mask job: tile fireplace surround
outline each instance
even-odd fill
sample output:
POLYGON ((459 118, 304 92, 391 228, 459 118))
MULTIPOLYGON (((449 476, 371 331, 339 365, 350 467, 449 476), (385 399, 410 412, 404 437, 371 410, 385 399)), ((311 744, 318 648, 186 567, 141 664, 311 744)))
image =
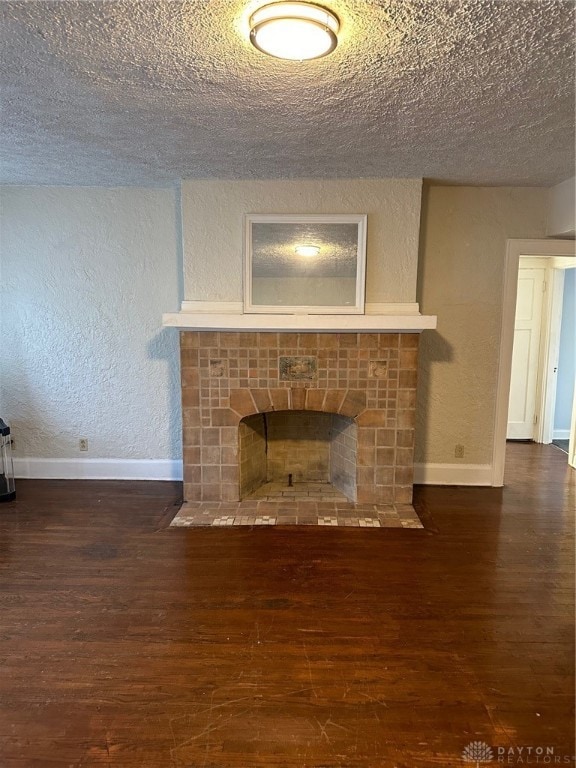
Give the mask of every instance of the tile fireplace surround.
POLYGON ((280 508, 290 515, 310 493, 310 481, 324 481, 334 497, 317 496, 317 513, 324 512, 328 526, 338 513, 367 520, 398 510, 406 528, 418 525, 411 505, 412 498, 417 356, 419 337, 417 332, 385 333, 361 332, 267 332, 183 330, 180 335, 183 419, 184 479, 184 512, 209 515, 204 524, 233 524, 234 517, 257 518, 266 525, 280 508), (267 480, 278 490, 281 475, 274 474, 279 461, 286 476, 291 468, 290 451, 275 451, 273 462, 265 440, 279 416, 279 426, 274 426, 276 438, 283 430, 289 438, 317 438, 318 457, 311 476, 301 465, 301 450, 294 458, 294 480, 308 483, 304 496, 289 487, 278 501, 264 495, 267 480), (295 427, 289 428, 290 416, 296 417, 295 427), (257 452, 261 452, 263 465, 258 466, 257 452), (317 428, 311 416, 320 416, 317 428))

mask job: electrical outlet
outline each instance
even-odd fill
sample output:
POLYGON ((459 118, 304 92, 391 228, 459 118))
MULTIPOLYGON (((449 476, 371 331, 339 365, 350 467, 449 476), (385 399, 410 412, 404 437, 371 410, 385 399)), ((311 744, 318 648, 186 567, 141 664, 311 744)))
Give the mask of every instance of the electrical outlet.
POLYGON ((464 445, 458 444, 456 444, 455 447, 454 454, 455 458, 464 458, 464 454, 465 448, 464 450, 464 445))
POLYGON ((82 451, 88 451, 88 439, 84 438, 79 439, 79 450, 82 451))

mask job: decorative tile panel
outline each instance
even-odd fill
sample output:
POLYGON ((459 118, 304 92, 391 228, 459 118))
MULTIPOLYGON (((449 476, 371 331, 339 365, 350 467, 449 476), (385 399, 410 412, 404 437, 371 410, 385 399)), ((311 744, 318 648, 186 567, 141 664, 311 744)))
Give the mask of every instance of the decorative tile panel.
POLYGON ((222 359, 217 360, 209 360, 209 373, 210 377, 215 378, 222 378, 228 376, 228 360, 222 359))
POLYGON ((383 379, 387 377, 388 369, 388 362, 385 360, 376 360, 374 361, 370 361, 369 368, 369 377, 383 379))
POLYGON ((311 381, 316 379, 317 369, 317 358, 312 356, 299 357, 297 356, 281 356, 279 360, 280 381, 311 381))

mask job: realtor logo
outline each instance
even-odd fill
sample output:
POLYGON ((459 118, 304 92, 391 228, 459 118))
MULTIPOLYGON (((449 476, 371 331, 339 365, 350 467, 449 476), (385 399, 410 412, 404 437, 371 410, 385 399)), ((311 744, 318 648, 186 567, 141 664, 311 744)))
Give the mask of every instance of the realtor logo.
POLYGON ((477 768, 481 768, 481 764, 492 763, 511 765, 560 765, 575 764, 576 756, 556 754, 554 746, 535 746, 531 745, 517 746, 490 746, 482 741, 472 741, 462 750, 461 757, 464 762, 474 764, 477 768))
POLYGON ((493 752, 490 746, 484 742, 478 741, 472 741, 464 749, 462 753, 462 758, 464 762, 473 763, 479 768, 481 763, 486 763, 491 762, 494 758, 493 752))

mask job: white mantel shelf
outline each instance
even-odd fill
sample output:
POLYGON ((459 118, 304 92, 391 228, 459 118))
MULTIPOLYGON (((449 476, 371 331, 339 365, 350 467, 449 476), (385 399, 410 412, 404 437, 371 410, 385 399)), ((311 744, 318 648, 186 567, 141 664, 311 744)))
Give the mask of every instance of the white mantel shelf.
MULTIPOLYGON (((408 305, 412 311, 401 311, 408 308, 407 305, 384 305, 392 311, 378 313, 329 315, 313 314, 244 314, 240 312, 196 311, 185 309, 176 313, 163 314, 163 326, 186 330, 213 331, 280 332, 284 331, 317 332, 401 332, 418 333, 424 330, 437 328, 437 317, 432 315, 421 315, 417 310, 417 305, 408 305)), ((375 309, 377 305, 372 305, 369 309, 375 309)))

